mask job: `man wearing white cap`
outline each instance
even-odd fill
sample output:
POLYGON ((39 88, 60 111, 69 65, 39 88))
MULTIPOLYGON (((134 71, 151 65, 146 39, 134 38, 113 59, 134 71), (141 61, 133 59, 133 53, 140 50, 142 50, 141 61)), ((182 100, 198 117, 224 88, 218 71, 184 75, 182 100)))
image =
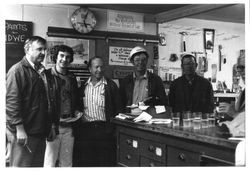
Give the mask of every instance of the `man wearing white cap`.
POLYGON ((161 79, 158 75, 151 73, 147 70, 147 66, 149 55, 146 49, 140 46, 136 46, 131 50, 129 58, 130 58, 130 62, 134 65, 134 73, 130 75, 129 75, 122 80, 120 87, 120 91, 122 103, 124 109, 125 111, 126 106, 130 106, 133 104, 138 105, 140 101, 141 102, 144 102, 145 105, 152 105, 150 106, 159 105, 167 105, 167 100, 163 83, 161 79))

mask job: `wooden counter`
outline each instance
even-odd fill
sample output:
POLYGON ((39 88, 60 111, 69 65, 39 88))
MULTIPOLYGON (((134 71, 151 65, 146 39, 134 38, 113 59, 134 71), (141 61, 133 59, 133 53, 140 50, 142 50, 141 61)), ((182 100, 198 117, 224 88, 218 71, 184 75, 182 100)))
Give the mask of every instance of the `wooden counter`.
POLYGON ((143 123, 136 123, 127 120, 113 119, 112 122, 116 125, 117 147, 117 165, 122 166, 222 166, 229 165, 233 166, 235 163, 235 150, 239 141, 235 140, 228 140, 229 135, 218 128, 220 127, 206 128, 195 130, 188 128, 178 127, 174 128, 169 125, 164 124, 159 125, 155 125, 143 123))

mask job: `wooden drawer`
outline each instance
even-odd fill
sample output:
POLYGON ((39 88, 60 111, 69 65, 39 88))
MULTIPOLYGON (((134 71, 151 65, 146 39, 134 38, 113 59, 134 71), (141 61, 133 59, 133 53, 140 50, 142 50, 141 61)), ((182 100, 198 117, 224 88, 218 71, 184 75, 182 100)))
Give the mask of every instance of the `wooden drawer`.
POLYGON ((205 155, 201 155, 200 160, 200 165, 203 166, 234 166, 234 163, 230 162, 231 161, 226 161, 222 159, 217 158, 205 155))
POLYGON ((122 165, 129 166, 139 166, 139 139, 135 137, 120 133, 119 140, 119 149, 118 163, 121 163, 122 165))
POLYGON ((199 166, 200 164, 200 155, 199 153, 191 152, 193 151, 188 151, 184 149, 168 146, 167 149, 167 165, 170 166, 199 166))
POLYGON ((147 167, 164 166, 165 166, 165 164, 158 161, 154 160, 141 156, 140 159, 140 166, 147 167))
POLYGON ((134 153, 134 151, 128 150, 121 150, 119 154, 119 163, 120 163, 126 166, 139 166, 139 155, 138 153, 134 153))
POLYGON ((147 157, 153 160, 160 161, 160 162, 165 163, 166 159, 166 148, 165 144, 163 144, 156 142, 148 140, 143 140, 145 139, 141 140, 141 154, 143 154, 143 156, 147 157))
POLYGON ((139 138, 124 134, 120 133, 119 140, 120 149, 124 150, 128 150, 135 151, 137 154, 139 150, 138 150, 140 145, 139 138))

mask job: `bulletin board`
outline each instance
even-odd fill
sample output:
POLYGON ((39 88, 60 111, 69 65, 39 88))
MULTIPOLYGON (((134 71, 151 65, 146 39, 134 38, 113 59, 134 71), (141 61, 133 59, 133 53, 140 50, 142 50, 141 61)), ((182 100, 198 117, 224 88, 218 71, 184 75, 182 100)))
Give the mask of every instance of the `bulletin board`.
POLYGON ((145 45, 141 42, 128 41, 118 40, 112 40, 110 39, 107 43, 105 40, 99 39, 97 40, 96 41, 96 54, 104 59, 104 62, 106 66, 105 75, 110 78, 113 79, 119 79, 123 78, 129 74, 133 72, 133 68, 132 64, 127 61, 124 63, 118 61, 116 62, 112 62, 111 64, 111 59, 113 58, 115 53, 111 53, 111 51, 115 49, 113 48, 121 49, 122 53, 117 53, 119 58, 119 56, 121 56, 125 57, 127 51, 130 50, 136 46, 142 46, 146 48, 149 54, 149 56, 147 68, 151 70, 154 60, 154 54, 153 47, 158 44, 154 43, 146 43, 146 45, 145 45))
POLYGON ((22 21, 6 20, 5 23, 5 33, 6 53, 6 72, 8 71, 10 67, 22 59, 24 55, 24 48, 23 50, 24 43, 26 39, 33 35, 33 23, 28 21, 22 21))

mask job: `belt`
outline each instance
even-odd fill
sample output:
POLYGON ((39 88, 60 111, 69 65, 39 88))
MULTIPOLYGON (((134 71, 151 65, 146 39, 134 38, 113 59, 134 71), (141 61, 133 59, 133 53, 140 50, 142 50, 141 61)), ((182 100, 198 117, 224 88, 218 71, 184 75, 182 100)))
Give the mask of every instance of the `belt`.
POLYGON ((61 114, 61 118, 63 118, 63 119, 71 117, 71 114, 61 114))
POLYGON ((60 121, 59 126, 64 127, 71 127, 73 125, 70 123, 65 122, 61 122, 60 121))
POLYGON ((94 128, 98 128, 105 127, 107 123, 108 122, 102 121, 92 121, 90 122, 83 122, 83 126, 82 124, 83 127, 94 128))

